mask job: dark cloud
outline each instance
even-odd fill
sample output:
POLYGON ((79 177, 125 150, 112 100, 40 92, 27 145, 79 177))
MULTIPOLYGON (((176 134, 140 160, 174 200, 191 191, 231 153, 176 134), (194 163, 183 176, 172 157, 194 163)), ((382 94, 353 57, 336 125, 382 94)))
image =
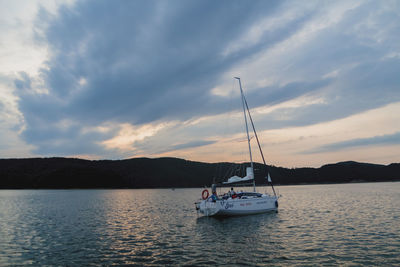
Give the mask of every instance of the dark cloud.
MULTIPOLYGON (((344 118, 371 109, 375 109, 400 100, 400 75, 397 74, 397 70, 400 70, 400 60, 396 59, 387 59, 380 62, 369 62, 361 64, 338 77, 323 79, 313 83, 309 83, 288 85, 288 89, 282 91, 282 95, 278 90, 276 94, 277 99, 276 103, 312 92, 320 92, 324 101, 310 105, 305 102, 303 107, 287 108, 281 108, 260 118, 258 122, 260 130, 271 129, 293 126, 303 126, 344 118), (284 115, 285 119, 280 118, 284 115)), ((274 95, 266 95, 254 100, 256 102, 261 103, 263 98, 274 99, 274 95)))
POLYGON ((168 149, 163 151, 157 151, 154 153, 162 153, 180 150, 184 150, 185 149, 199 147, 208 145, 216 143, 216 141, 210 140, 195 140, 197 141, 193 141, 185 143, 168 146, 168 149))
MULTIPOLYGON (((41 73, 49 94, 20 94, 20 109, 24 114, 27 125, 24 135, 27 140, 41 147, 49 137, 76 139, 75 133, 80 131, 79 127, 88 126, 95 126, 108 121, 140 124, 162 119, 187 119, 205 110, 210 113, 218 111, 210 96, 210 89, 215 85, 218 76, 233 64, 245 56, 240 54, 230 57, 223 56, 223 52, 227 45, 241 35, 262 16, 268 15, 277 4, 273 1, 253 1, 249 3, 241 1, 144 1, 79 1, 72 7, 62 6, 55 18, 43 9, 40 10, 37 24, 38 41, 48 44, 50 57, 41 73), (54 124, 65 119, 72 120, 81 126, 61 132, 53 128, 54 124)), ((30 86, 27 78, 23 75, 14 82, 17 88, 30 86)), ((254 48, 247 51, 246 55, 257 52, 258 48, 254 48)), ((52 150, 39 149, 43 154, 52 150)))
POLYGON ((14 84, 17 89, 20 90, 31 90, 31 80, 29 76, 26 72, 20 72, 19 74, 19 78, 14 80, 14 84))
POLYGON ((316 148, 309 151, 304 152, 304 154, 308 154, 335 151, 355 147, 359 147, 375 145, 396 145, 400 144, 400 132, 388 135, 376 136, 369 138, 364 138, 348 140, 346 141, 333 143, 316 148))
POLYGON ((240 58, 225 58, 222 53, 228 43, 239 36, 262 15, 267 15, 274 3, 254 2, 250 4, 238 1, 229 2, 193 1, 172 1, 167 4, 157 1, 129 1, 123 2, 86 1, 80 2, 72 9, 65 7, 61 9, 58 17, 48 22, 49 26, 46 31, 46 40, 50 46, 52 53, 47 69, 43 71, 47 86, 51 91, 49 97, 66 100, 61 111, 68 112, 68 116, 93 123, 98 123, 106 120, 129 121, 135 124, 149 122, 162 118, 189 118, 210 101, 209 91, 216 82, 219 75, 240 58), (84 79, 84 85, 78 83, 84 79))
POLYGON ((398 73, 400 69, 400 30, 398 21, 400 17, 396 13, 383 8, 379 3, 369 2, 363 2, 360 6, 345 13, 339 22, 321 30, 310 40, 296 50, 288 52, 277 67, 288 66, 284 73, 290 79, 300 80, 281 87, 276 85, 266 88, 262 88, 254 94, 249 96, 249 103, 256 103, 255 107, 266 103, 273 104, 292 99, 298 96, 314 93, 324 98, 324 102, 316 104, 293 108, 282 108, 261 118, 260 129, 269 129, 294 126, 303 126, 342 118, 368 110, 384 106, 390 103, 400 101, 400 77, 398 73), (286 113, 285 119, 281 119, 280 115, 286 113))

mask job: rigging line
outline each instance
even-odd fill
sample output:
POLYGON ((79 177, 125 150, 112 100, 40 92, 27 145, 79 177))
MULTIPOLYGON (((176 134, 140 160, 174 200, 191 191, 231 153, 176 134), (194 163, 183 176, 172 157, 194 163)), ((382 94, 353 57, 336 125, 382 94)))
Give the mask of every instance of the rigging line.
POLYGON ((236 165, 233 163, 232 165, 231 163, 228 167, 228 169, 227 173, 224 178, 228 178, 234 175, 236 169, 236 165))
MULTIPOLYGON (((267 173, 268 171, 268 167, 265 160, 261 147, 256 130, 251 116, 247 102, 247 101, 244 95, 243 96, 244 102, 246 106, 246 107, 249 117, 254 133, 256 138, 260 153, 261 153, 262 159, 264 164, 267 168, 267 173)), ((271 179, 271 181, 270 183, 275 196, 276 198, 276 193, 271 179)))
MULTIPOLYGON (((244 94, 242 89, 241 80, 239 77, 233 77, 238 80, 240 89, 242 103, 243 107, 243 111, 245 123, 247 136, 249 152, 251 168, 253 171, 254 172, 253 162, 252 155, 250 139, 249 135, 247 118, 246 114, 245 105, 245 99, 244 94)), ((253 189, 254 193, 256 191, 255 186, 255 179, 253 179, 253 189)))

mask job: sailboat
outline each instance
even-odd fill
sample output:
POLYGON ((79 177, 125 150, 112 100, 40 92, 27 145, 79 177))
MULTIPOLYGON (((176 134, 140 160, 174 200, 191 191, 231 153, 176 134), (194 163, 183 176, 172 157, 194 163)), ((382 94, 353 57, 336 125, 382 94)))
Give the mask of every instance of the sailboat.
POLYGON ((262 150, 254 125, 246 99, 243 92, 241 81, 239 77, 233 77, 238 81, 240 90, 244 117, 244 122, 247 135, 247 139, 250 161, 250 166, 246 168, 246 174, 244 177, 234 176, 219 184, 212 184, 211 189, 211 196, 207 188, 202 191, 202 199, 198 202, 195 203, 197 211, 206 216, 231 216, 255 214, 278 210, 278 197, 273 186, 271 177, 268 172, 265 179, 272 188, 273 194, 256 192, 256 188, 254 174, 254 166, 249 132, 248 119, 250 120, 251 126, 257 141, 258 146, 264 165, 266 164, 262 150), (236 184, 243 184, 243 182, 252 182, 253 191, 235 193, 232 187, 230 192, 223 195, 218 195, 216 190, 217 186, 230 186, 236 184))

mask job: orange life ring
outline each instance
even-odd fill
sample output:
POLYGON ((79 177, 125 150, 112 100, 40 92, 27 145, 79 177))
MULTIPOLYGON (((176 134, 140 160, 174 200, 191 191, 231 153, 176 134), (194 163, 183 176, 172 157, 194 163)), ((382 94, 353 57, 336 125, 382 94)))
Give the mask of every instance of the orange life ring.
POLYGON ((209 191, 206 189, 205 188, 202 192, 202 198, 203 200, 207 199, 209 195, 209 191))

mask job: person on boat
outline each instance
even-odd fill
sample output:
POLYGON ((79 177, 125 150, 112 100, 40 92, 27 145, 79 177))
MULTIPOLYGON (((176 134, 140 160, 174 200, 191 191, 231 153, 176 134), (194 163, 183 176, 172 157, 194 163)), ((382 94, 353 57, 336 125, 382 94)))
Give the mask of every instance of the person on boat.
POLYGON ((236 193, 233 189, 233 187, 231 187, 231 190, 229 192, 230 196, 232 196, 236 194, 236 193))
POLYGON ((232 198, 236 198, 237 196, 236 192, 233 190, 233 186, 229 192, 229 196, 232 198))
POLYGON ((211 193, 213 194, 210 196, 210 198, 212 202, 217 202, 215 201, 219 198, 218 197, 215 191, 211 193))
POLYGON ((217 197, 217 193, 216 184, 212 184, 211 187, 212 194, 215 194, 217 197))

